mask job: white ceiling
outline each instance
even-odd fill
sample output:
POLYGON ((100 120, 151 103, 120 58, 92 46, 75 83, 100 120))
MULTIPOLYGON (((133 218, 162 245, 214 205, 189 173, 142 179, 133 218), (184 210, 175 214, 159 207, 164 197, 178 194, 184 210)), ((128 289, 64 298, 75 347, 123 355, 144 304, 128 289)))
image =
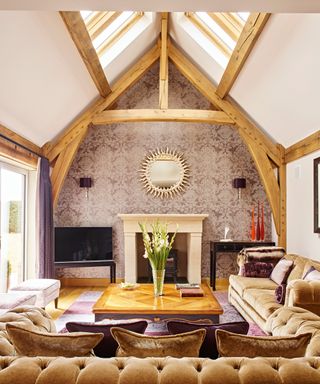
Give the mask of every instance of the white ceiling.
POLYGON ((274 13, 289 12, 320 12, 320 0, 222 0, 160 0, 117 0, 116 2, 113 0, 48 0, 0 0, 0 9, 7 10, 86 10, 110 10, 114 11, 118 10, 157 11, 213 11, 217 12, 226 11, 265 11, 274 13))
POLYGON ((319 100, 320 78, 319 74, 320 62, 320 51, 316 36, 320 36, 320 14, 284 15, 273 15, 266 26, 247 62, 230 93, 233 98, 238 101, 251 117, 278 142, 286 147, 320 129, 320 115, 319 100))
POLYGON ((53 138, 91 102, 97 97, 98 93, 84 64, 67 31, 59 14, 55 12, 8 12, 0 12, 0 47, 1 51, 0 90, 0 123, 37 144, 42 145, 53 138))

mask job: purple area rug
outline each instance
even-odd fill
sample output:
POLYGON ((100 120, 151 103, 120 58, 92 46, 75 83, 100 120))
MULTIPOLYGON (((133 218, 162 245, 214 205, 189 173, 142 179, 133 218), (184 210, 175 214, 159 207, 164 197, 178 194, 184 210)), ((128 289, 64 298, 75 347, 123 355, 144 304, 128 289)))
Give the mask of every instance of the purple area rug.
MULTIPOLYGON (((94 322, 94 315, 91 311, 93 306, 101 295, 103 291, 88 291, 81 294, 77 299, 55 322, 57 331, 62 333, 67 331, 65 329, 65 324, 72 321, 81 322, 94 322)), ((220 323, 236 322, 245 320, 233 306, 228 303, 227 291, 220 291, 214 293, 224 311, 223 315, 220 316, 220 323)), ((163 335, 168 333, 167 328, 166 321, 153 322, 148 320, 148 326, 145 333, 149 335, 163 335)), ((250 323, 248 335, 265 335, 264 331, 254 323, 250 323)))

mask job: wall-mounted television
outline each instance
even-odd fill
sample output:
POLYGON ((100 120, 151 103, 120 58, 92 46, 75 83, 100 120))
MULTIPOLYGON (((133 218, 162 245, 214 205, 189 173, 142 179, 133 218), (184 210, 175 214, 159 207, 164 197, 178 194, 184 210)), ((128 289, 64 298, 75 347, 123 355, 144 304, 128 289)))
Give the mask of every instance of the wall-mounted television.
POLYGON ((112 251, 112 227, 55 227, 55 263, 68 262, 77 262, 75 263, 112 260, 113 256, 112 251))

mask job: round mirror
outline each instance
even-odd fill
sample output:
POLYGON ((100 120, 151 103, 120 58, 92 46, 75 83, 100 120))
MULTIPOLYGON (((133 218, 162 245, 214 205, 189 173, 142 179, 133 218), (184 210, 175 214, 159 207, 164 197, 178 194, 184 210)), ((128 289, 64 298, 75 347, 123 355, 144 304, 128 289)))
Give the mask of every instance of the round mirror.
POLYGON ((168 149, 164 150, 158 150, 155 152, 151 152, 145 159, 140 170, 142 182, 147 191, 155 196, 164 197, 172 197, 176 194, 184 191, 185 187, 188 183, 189 175, 189 169, 182 155, 168 149))

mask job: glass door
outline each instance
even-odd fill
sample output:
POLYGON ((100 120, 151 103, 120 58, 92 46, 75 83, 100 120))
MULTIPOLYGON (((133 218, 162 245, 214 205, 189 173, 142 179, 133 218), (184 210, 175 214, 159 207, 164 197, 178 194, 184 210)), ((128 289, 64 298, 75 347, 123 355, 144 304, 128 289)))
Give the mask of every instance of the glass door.
POLYGON ((26 184, 26 172, 14 167, 0 162, 0 241, 0 292, 6 292, 12 286, 24 280, 25 271, 25 206, 26 184))

